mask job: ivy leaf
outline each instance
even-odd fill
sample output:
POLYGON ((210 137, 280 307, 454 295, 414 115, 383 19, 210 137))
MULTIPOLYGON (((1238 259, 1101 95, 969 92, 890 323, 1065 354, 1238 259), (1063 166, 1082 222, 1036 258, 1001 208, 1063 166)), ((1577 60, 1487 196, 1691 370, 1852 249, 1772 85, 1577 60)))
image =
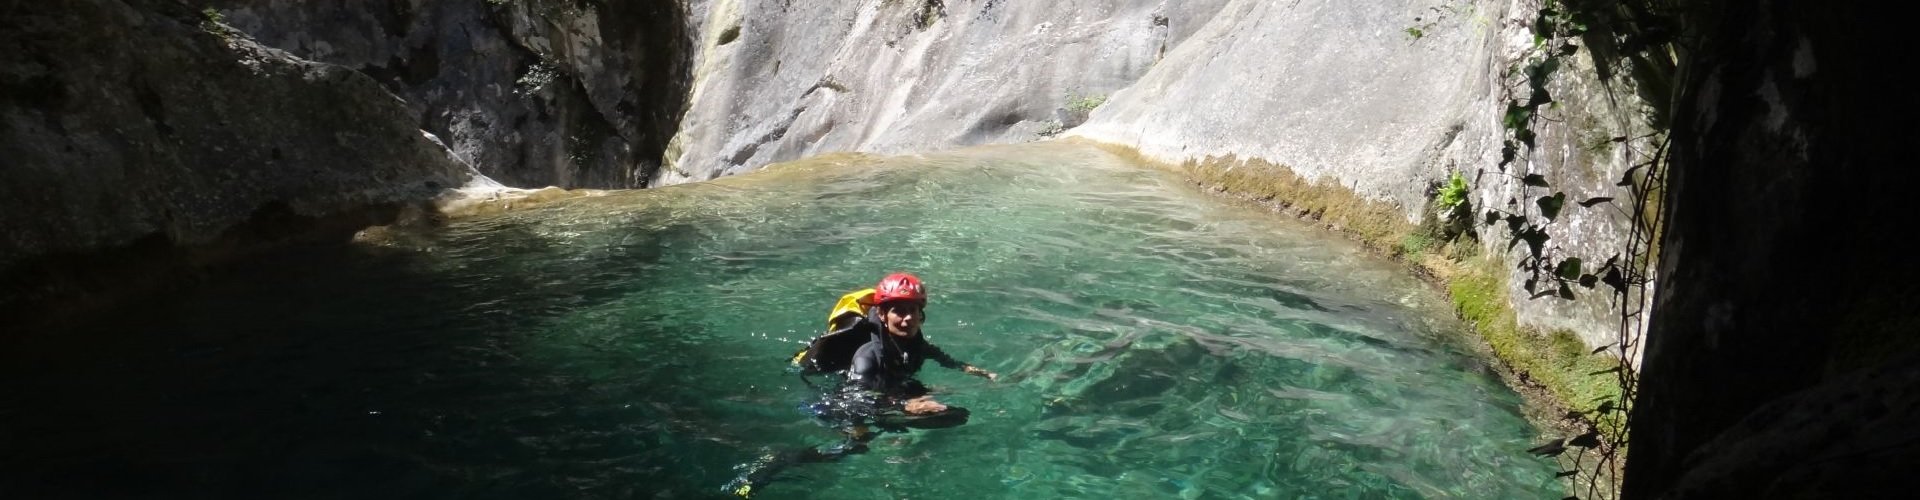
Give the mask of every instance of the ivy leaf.
POLYGON ((1553 102, 1548 91, 1543 87, 1536 86, 1532 90, 1527 107, 1535 107, 1542 104, 1547 104, 1553 102))
MULTIPOLYGON (((1526 221, 1525 217, 1518 215, 1511 215, 1506 218, 1509 227, 1509 231, 1516 234, 1520 233, 1526 221)), ((1513 246, 1510 244, 1509 249, 1513 246)))
POLYGON ((1542 445, 1527 450, 1528 453, 1544 456, 1555 456, 1559 455, 1565 451, 1564 445, 1565 439, 1559 438, 1542 445))
POLYGON ((1556 13, 1550 9, 1541 9, 1538 13, 1532 28, 1533 33, 1540 38, 1553 38, 1555 25, 1551 17, 1556 13))
POLYGON ((1504 173, 1506 165, 1510 164, 1517 155, 1517 148, 1513 141, 1509 140, 1504 143, 1502 150, 1502 159, 1499 166, 1504 173))
POLYGON ((1616 186, 1629 187, 1633 186, 1634 175, 1635 171, 1646 165, 1642 164, 1631 167, 1625 171, 1620 181, 1616 183, 1616 186))
POLYGON ((1580 472, 1577 470, 1567 470, 1556 473, 1555 478, 1562 478, 1572 476, 1580 472))
POLYGON ((1527 186, 1540 187, 1552 187, 1545 179, 1543 175, 1539 174, 1529 174, 1523 178, 1523 184, 1527 186))
POLYGON ((1610 343, 1598 347, 1594 349, 1590 352, 1590 355, 1598 354, 1612 347, 1614 344, 1610 343))
POLYGON ((1500 220, 1499 212, 1494 210, 1488 210, 1485 215, 1485 221, 1483 225, 1492 225, 1500 220))
POLYGON ((1549 77, 1558 69, 1559 63, 1559 59, 1549 57, 1530 65, 1527 70, 1529 80, 1531 85, 1536 86, 1544 86, 1549 77))
POLYGON ((1578 203, 1584 208, 1590 208, 1594 205, 1601 203, 1611 202, 1614 199, 1610 197, 1593 197, 1578 203))
POLYGON ((1564 193, 1556 193, 1550 196, 1544 196, 1535 201, 1542 211, 1542 215, 1551 221, 1556 219, 1565 202, 1565 197, 1564 193))
POLYGON ((1561 261, 1556 267, 1555 275, 1560 278, 1566 280, 1575 280, 1580 278, 1582 261, 1579 257, 1571 257, 1561 261))
POLYGON ((1533 278, 1528 278, 1530 279, 1525 280, 1523 286, 1524 290, 1531 294, 1535 293, 1537 286, 1537 279, 1533 278))
POLYGON ((1524 130, 1528 123, 1532 118, 1534 114, 1534 108, 1520 105, 1516 102, 1510 103, 1505 113, 1503 123, 1506 129, 1524 130))
POLYGON ((1558 294, 1560 298, 1567 300, 1574 300, 1575 296, 1571 289, 1566 282, 1561 282, 1558 287, 1558 294))
POLYGON ((1540 256, 1543 244, 1551 238, 1546 232, 1541 230, 1537 227, 1530 227, 1521 235, 1521 239, 1527 242, 1532 257, 1537 260, 1540 256))
POLYGON ((1593 411, 1597 413, 1604 414, 1610 413, 1616 409, 1615 404, 1613 400, 1607 400, 1594 410, 1593 411))
POLYGON ((1591 10, 1576 9, 1569 12, 1567 18, 1574 25, 1569 30, 1568 36, 1573 37, 1579 36, 1587 31, 1587 26, 1595 24, 1595 13, 1591 10))
POLYGON ((1516 130, 1516 138, 1517 138, 1530 149, 1535 147, 1535 139, 1536 135, 1534 131, 1526 128, 1516 130))
POLYGON ((1626 284, 1623 277, 1618 268, 1610 268, 1602 278, 1601 282, 1606 284, 1612 288, 1618 293, 1626 293, 1626 284))
POLYGON ((1585 288, 1592 289, 1598 281, 1598 276, 1591 274, 1582 274, 1578 280, 1579 285, 1585 288))
POLYGON ((1600 444, 1598 438, 1598 431, 1590 431, 1580 435, 1567 442, 1569 445, 1587 448, 1591 448, 1596 447, 1600 444))
POLYGON ((1559 55, 1563 57, 1572 55, 1576 53, 1579 47, 1571 43, 1564 43, 1559 50, 1559 55))

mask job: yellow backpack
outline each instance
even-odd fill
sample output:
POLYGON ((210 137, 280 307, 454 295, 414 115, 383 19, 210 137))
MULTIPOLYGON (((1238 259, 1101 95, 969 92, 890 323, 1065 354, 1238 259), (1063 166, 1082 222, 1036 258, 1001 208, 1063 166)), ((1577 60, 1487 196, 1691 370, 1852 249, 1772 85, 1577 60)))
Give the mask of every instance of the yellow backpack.
POLYGON ((805 373, 822 373, 842 371, 850 368, 853 356, 860 347, 870 340, 870 331, 866 328, 859 328, 871 307, 875 289, 869 288, 847 293, 841 297, 827 316, 827 328, 825 333, 813 339, 792 357, 790 363, 805 373))

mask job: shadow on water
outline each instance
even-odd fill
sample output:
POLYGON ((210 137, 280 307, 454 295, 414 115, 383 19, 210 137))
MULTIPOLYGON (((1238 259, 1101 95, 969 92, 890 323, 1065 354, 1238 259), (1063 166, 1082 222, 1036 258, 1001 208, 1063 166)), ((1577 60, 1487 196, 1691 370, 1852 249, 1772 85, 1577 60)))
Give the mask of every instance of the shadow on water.
MULTIPOLYGON (((673 443, 633 439, 650 434, 725 440, 724 430, 683 424, 717 420, 699 400, 660 390, 671 371, 639 370, 617 380, 595 380, 528 362, 544 323, 559 315, 620 299, 664 253, 658 250, 696 228, 671 225, 641 237, 629 237, 619 251, 577 254, 572 259, 526 259, 530 255, 570 252, 518 225, 502 225, 484 232, 487 246, 444 241, 420 250, 360 246, 295 248, 236 264, 190 295, 156 298, 72 330, 24 339, 0 357, 0 409, 0 492, 11 498, 561 497, 631 495, 644 483, 699 473, 673 461, 636 458, 673 443), (466 251, 456 267, 427 253, 433 251, 466 251)), ((697 335, 698 324, 673 325, 664 311, 638 311, 610 327, 641 338, 697 335)), ((673 343, 677 359, 689 366, 716 361, 696 342, 673 343)))

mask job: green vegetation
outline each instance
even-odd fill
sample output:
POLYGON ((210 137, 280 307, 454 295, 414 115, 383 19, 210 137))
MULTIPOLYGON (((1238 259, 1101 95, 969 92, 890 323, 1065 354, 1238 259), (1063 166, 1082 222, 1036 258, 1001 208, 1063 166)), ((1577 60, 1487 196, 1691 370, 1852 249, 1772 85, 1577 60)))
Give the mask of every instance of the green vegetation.
POLYGON ((216 36, 226 43, 230 43, 239 35, 237 31, 227 26, 223 14, 213 7, 206 7, 200 11, 201 19, 199 26, 203 31, 216 36))
POLYGON ((1451 173, 1447 182, 1439 192, 1436 201, 1443 214, 1450 214, 1464 208, 1469 192, 1469 186, 1463 174, 1459 170, 1451 173))
MULTIPOLYGON (((1429 8, 1429 13, 1413 19, 1414 25, 1408 27, 1403 30, 1409 37, 1416 41, 1422 38, 1439 24, 1440 20, 1446 17, 1459 14, 1459 9, 1451 5, 1441 5, 1429 8)), ((1468 6, 1469 11, 1472 6, 1468 6)))
MULTIPOLYGON (((1552 410, 1545 413, 1581 422, 1580 435, 1563 442, 1577 448, 1599 448, 1603 454, 1625 449, 1598 438, 1624 433, 1624 404, 1616 375, 1622 372, 1620 357, 1589 348, 1570 331, 1544 331, 1521 325, 1510 303, 1508 268, 1502 253, 1479 255, 1480 242, 1472 231, 1470 186, 1462 173, 1454 172, 1438 190, 1419 224, 1409 223, 1394 203, 1365 199, 1334 180, 1309 181, 1283 166, 1256 159, 1242 161, 1233 157, 1212 157, 1175 166, 1152 161, 1125 147, 1105 146, 1110 152, 1182 174, 1203 188, 1222 195, 1254 202, 1344 233, 1370 248, 1407 263, 1446 289, 1459 316, 1469 323, 1521 390, 1537 406, 1552 410)), ((1576 469, 1596 467, 1582 457, 1569 455, 1576 469)))
POLYGON ((1079 95, 1074 92, 1068 92, 1066 108, 1070 111, 1083 113, 1089 112, 1105 103, 1107 99, 1107 95, 1103 94, 1079 95))
MULTIPOLYGON (((1507 364, 1521 380, 1535 382, 1573 410, 1592 408, 1618 399, 1621 391, 1610 374, 1620 366, 1619 359, 1589 351, 1585 344, 1570 332, 1562 330, 1543 332, 1520 325, 1508 302, 1505 285, 1507 278, 1504 265, 1489 258, 1479 258, 1463 263, 1463 268, 1448 281, 1447 288, 1460 316, 1474 325, 1475 329, 1488 343, 1497 357, 1507 364)), ((1620 415, 1609 410, 1592 416, 1595 423, 1605 427, 1620 425, 1620 415)))
MULTIPOLYGON (((1516 268, 1527 275, 1524 288, 1535 297, 1575 298, 1575 287, 1610 293, 1619 306, 1620 330, 1615 340, 1600 350, 1614 350, 1616 360, 1636 355, 1633 346, 1642 345, 1641 316, 1647 313, 1650 280, 1664 223, 1659 205, 1667 160, 1667 138, 1682 27, 1681 12, 1675 3, 1656 0, 1604 0, 1588 2, 1550 1, 1537 11, 1529 27, 1534 36, 1532 47, 1516 66, 1508 71, 1503 124, 1507 133, 1498 167, 1502 182, 1517 183, 1518 197, 1504 209, 1486 208, 1484 225, 1505 225, 1510 249, 1524 242, 1528 252, 1516 268), (1609 195, 1577 201, 1579 207, 1616 210, 1630 221, 1626 243, 1609 257, 1572 255, 1555 243, 1548 229, 1559 218, 1570 197, 1554 184, 1573 184, 1571 179, 1551 179, 1530 170, 1538 136, 1533 125, 1542 121, 1567 123, 1578 117, 1585 123, 1572 145, 1583 150, 1586 163, 1611 154, 1617 149, 1634 162, 1615 185, 1626 190, 1628 198, 1617 206, 1609 195), (1552 91, 1564 68, 1577 66, 1576 55, 1592 62, 1593 73, 1573 76, 1596 79, 1609 94, 1630 88, 1645 105, 1644 125, 1651 133, 1636 138, 1634 133, 1612 136, 1593 124, 1592 117, 1542 116, 1558 107, 1552 91)), ((1567 401, 1574 405, 1595 405, 1588 416, 1598 425, 1565 443, 1597 454, 1598 464, 1583 464, 1584 457, 1575 455, 1567 475, 1575 490, 1585 487, 1587 498, 1615 495, 1623 463, 1627 427, 1623 415, 1630 412, 1638 375, 1632 370, 1616 366, 1592 372, 1606 375, 1612 390, 1585 386, 1591 377, 1571 381, 1545 381, 1561 398, 1598 398, 1567 401)), ((1558 455, 1566 449, 1554 445, 1540 454, 1558 455)), ((1547 362, 1562 347, 1541 352, 1547 362)), ((1562 362, 1551 362, 1539 368, 1569 366, 1562 362)))
POLYGON ((1050 120, 1044 124, 1043 128, 1037 132, 1037 135, 1044 137, 1052 137, 1057 135, 1065 130, 1064 124, 1056 120, 1050 120))

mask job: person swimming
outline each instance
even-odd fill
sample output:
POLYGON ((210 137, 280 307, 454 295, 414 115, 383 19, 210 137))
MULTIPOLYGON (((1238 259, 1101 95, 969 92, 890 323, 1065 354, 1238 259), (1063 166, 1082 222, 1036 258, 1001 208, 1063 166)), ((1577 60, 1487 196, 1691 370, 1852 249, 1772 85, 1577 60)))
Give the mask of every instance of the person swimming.
POLYGON ((833 446, 768 453, 742 467, 743 473, 724 487, 729 492, 744 499, 769 482, 781 471, 796 464, 831 461, 866 450, 866 445, 874 436, 873 427, 896 432, 910 428, 941 428, 965 424, 971 412, 933 400, 928 388, 915 377, 927 360, 993 381, 999 375, 956 359, 927 340, 922 332, 927 302, 927 291, 918 277, 908 273, 893 273, 883 278, 874 288, 847 294, 829 317, 829 333, 809 343, 792 361, 805 373, 838 372, 844 375, 843 382, 804 409, 824 424, 839 430, 846 440, 833 446), (845 352, 861 338, 866 339, 849 353, 845 352), (859 309, 863 314, 847 314, 848 309, 859 309))

